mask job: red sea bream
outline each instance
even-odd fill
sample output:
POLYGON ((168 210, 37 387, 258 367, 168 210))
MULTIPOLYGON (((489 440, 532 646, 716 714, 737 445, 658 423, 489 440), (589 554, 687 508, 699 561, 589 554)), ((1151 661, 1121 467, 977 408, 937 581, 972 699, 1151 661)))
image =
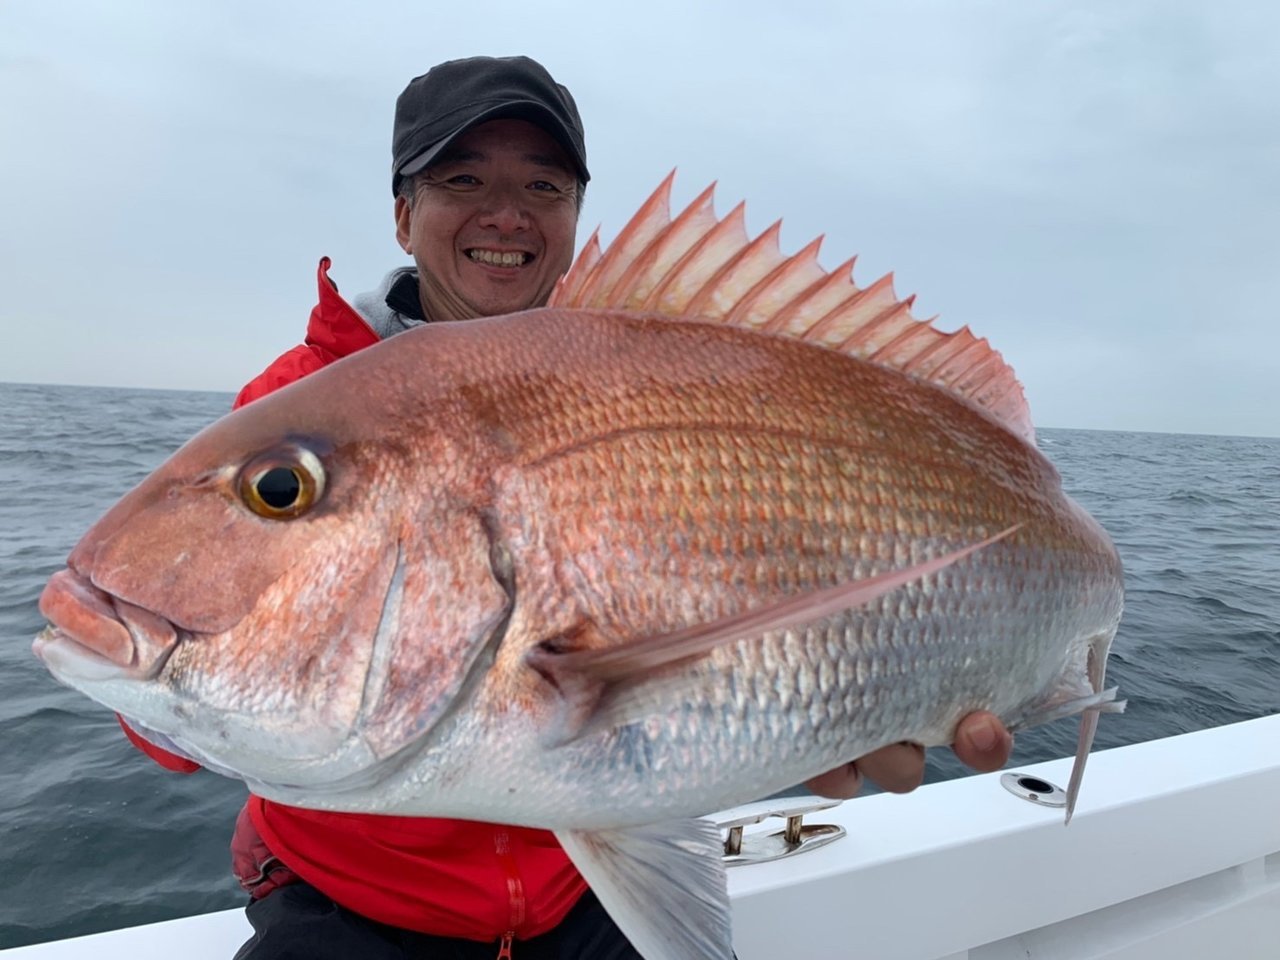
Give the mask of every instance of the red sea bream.
POLYGON ((329 809, 489 820, 552 829, 620 925, 648 960, 730 957, 729 911, 716 829, 698 816, 779 790, 898 740, 946 745, 965 713, 991 709, 1013 728, 1080 712, 1081 742, 1069 791, 1073 805, 1099 713, 1118 708, 1103 684, 1107 651, 1122 612, 1122 573, 1111 539, 1062 489, 1057 472, 1036 447, 1028 408, 1011 370, 986 342, 915 320, 886 279, 859 290, 847 265, 830 274, 818 265, 816 242, 789 259, 778 251, 776 226, 750 241, 739 208, 717 221, 708 191, 672 221, 668 179, 606 253, 592 239, 546 309, 414 329, 327 368, 213 423, 116 505, 86 534, 40 600, 50 624, 35 648, 57 678, 128 717, 148 736, 285 803, 329 809))

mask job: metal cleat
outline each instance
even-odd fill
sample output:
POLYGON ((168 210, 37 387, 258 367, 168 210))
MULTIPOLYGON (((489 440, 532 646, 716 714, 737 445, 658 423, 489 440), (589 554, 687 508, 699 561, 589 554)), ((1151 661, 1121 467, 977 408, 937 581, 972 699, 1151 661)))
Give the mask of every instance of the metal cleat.
POLYGON ((803 824, 803 817, 807 814, 837 806, 843 801, 811 795, 771 798, 716 813, 710 818, 726 833, 723 859, 726 866, 766 862, 812 850, 838 840, 847 833, 843 827, 832 824, 803 824), (785 819, 785 829, 776 832, 744 834, 744 828, 773 817, 785 819))

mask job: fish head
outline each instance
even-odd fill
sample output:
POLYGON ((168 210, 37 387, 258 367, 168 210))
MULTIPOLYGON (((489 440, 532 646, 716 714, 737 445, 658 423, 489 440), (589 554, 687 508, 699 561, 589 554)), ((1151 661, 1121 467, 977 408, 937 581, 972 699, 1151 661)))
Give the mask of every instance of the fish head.
POLYGON ((479 648, 503 616, 508 598, 491 572, 488 542, 466 486, 464 460, 444 432, 409 428, 381 406, 322 372, 235 412, 204 430, 105 514, 85 535, 44 590, 39 606, 50 623, 33 647, 56 678, 122 714, 143 736, 209 766, 250 780, 317 787, 371 777, 398 752, 421 738, 455 695, 479 648))

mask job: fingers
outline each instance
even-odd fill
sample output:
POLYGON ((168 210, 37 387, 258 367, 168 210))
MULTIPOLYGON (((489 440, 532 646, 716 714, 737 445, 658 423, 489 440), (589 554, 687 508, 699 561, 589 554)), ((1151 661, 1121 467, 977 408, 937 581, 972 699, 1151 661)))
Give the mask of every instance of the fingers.
POLYGON ((903 793, 913 790, 922 782, 924 774, 924 750, 918 744, 898 743, 883 748, 861 758, 854 763, 847 764, 807 781, 806 788, 821 796, 848 800, 859 792, 864 777, 888 792, 903 793))
POLYGON ((977 711, 966 716, 960 723, 957 729, 953 749, 958 758, 977 772, 991 772, 1002 768, 1009 760, 1013 746, 1013 738, 995 715, 984 711, 977 711))
MULTIPOLYGON (((864 777, 888 792, 905 793, 914 790, 922 783, 925 771, 925 750, 918 744, 904 742, 891 745, 807 781, 805 786, 817 795, 847 800, 859 792, 864 777)), ((965 717, 957 728, 953 749, 959 759, 977 772, 993 772, 1007 764, 1013 749, 1013 738, 995 715, 984 711, 977 711, 965 717)))
POLYGON ((923 747, 917 744, 904 742, 890 745, 861 758, 856 762, 862 774, 887 792, 904 793, 914 790, 922 783, 925 770, 925 756, 923 747))
POLYGON ((806 781, 805 786, 816 795, 837 799, 850 799, 858 793, 862 784, 862 778, 856 763, 847 763, 835 769, 806 781))

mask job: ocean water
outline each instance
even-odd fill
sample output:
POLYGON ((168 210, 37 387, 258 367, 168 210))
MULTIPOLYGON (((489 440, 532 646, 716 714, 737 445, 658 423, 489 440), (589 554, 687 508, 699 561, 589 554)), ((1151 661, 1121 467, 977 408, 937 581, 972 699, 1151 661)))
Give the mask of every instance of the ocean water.
MULTIPOLYGON (((44 584, 91 522, 186 439, 227 410, 232 396, 220 394, 0 384, 0 787, 0 948, 226 908, 244 901, 229 871, 227 843, 245 788, 206 771, 188 777, 164 771, 130 747, 108 711, 54 682, 31 653, 31 640, 44 624, 35 604, 44 584)), ((1039 442, 1063 475, 1065 487, 1113 534, 1126 565, 1127 606, 1108 674, 1131 704, 1123 716, 1102 718, 1096 747, 1113 747, 1280 712, 1280 440, 1044 429, 1039 442)), ((1075 722, 1066 720, 1019 736, 1013 764, 1023 764, 1074 753, 1075 722)), ((928 780, 961 776, 966 772, 946 750, 931 753, 928 780)))

